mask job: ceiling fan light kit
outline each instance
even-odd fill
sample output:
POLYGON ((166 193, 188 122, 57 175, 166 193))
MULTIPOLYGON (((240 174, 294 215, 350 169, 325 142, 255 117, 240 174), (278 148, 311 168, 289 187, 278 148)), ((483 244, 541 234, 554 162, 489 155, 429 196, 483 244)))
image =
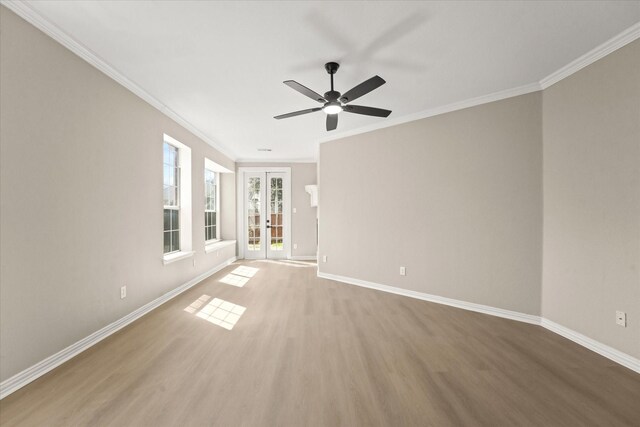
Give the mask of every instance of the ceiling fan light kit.
POLYGON ((329 102, 323 107, 323 111, 327 114, 336 114, 344 110, 341 103, 337 101, 332 101, 334 102, 329 102))
POLYGON ((315 112, 322 110, 327 115, 326 124, 327 131, 335 130, 337 127, 338 115, 341 111, 358 114, 379 117, 388 117, 392 111, 378 108, 355 105, 346 105, 350 102, 374 90, 384 84, 385 80, 378 76, 375 76, 365 81, 348 91, 343 95, 339 92, 334 90, 334 84, 333 77, 339 68, 339 64, 335 62, 328 62, 325 66, 326 71, 330 75, 331 83, 331 90, 327 92, 323 96, 293 80, 284 81, 283 83, 302 94, 324 105, 322 106, 280 115, 273 117, 276 119, 282 119, 315 112))

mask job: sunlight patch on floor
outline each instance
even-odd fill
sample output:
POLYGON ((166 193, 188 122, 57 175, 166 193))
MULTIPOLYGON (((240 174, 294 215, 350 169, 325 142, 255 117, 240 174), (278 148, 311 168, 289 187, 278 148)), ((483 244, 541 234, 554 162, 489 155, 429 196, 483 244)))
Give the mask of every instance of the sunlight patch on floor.
POLYGON ((192 314, 199 310, 211 297, 212 296, 206 295, 202 295, 202 296, 193 302, 187 307, 183 310, 192 314))
POLYGON ((259 270, 259 268, 250 267, 246 266, 239 266, 234 270, 230 273, 233 274, 238 275, 250 278, 254 276, 259 270))
POLYGON ((221 279, 219 281, 223 283, 238 287, 243 287, 259 270, 259 268, 250 267, 246 266, 239 266, 231 272, 221 279))
POLYGON ((238 287, 243 287, 250 279, 250 278, 237 275, 231 273, 219 280, 221 282, 230 285, 238 287))
POLYGON ((245 311, 246 308, 218 298, 215 298, 195 315, 196 316, 229 330, 233 330, 232 329, 245 311))

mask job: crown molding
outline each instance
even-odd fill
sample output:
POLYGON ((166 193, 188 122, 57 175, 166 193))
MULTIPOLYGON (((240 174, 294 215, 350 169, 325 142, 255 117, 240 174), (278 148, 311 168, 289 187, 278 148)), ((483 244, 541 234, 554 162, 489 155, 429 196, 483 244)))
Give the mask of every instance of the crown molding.
POLYGON ((514 97, 542 90, 538 82, 529 84, 484 95, 456 102, 415 113, 391 119, 389 119, 370 125, 332 135, 321 139, 317 142, 322 143, 393 126, 430 117, 460 110, 492 102, 514 97))
MULTIPOLYGON (((335 134, 319 139, 318 143, 322 143, 377 130, 405 123, 456 111, 484 104, 514 97, 543 90, 620 48, 640 38, 640 22, 627 29, 563 67, 537 82, 484 95, 460 101, 411 114, 383 121, 370 125, 335 134)), ((237 162, 253 162, 276 163, 284 162, 297 163, 318 162, 314 159, 289 160, 238 159, 237 162)))
MULTIPOLYGON (((377 130, 413 121, 530 93, 545 89, 620 48, 640 38, 640 21, 607 41, 568 64, 536 82, 456 102, 415 113, 378 122, 374 124, 330 135, 316 141, 322 143, 377 130)), ((25 2, 14 0, 0 0, 0 4, 5 6, 86 61, 123 86, 235 162, 288 163, 317 163, 317 158, 303 159, 238 159, 235 154, 218 142, 213 140, 135 83, 130 80, 103 59, 46 19, 25 2)))
POLYGON ((0 0, 0 4, 5 6, 26 21, 105 74, 171 119, 226 156, 235 161, 236 155, 218 142, 213 140, 177 113, 171 109, 134 82, 129 79, 105 60, 41 15, 26 2, 11 0, 0 0))
POLYGON ((640 38, 640 21, 632 26, 600 45, 563 67, 540 80, 540 85, 543 90, 562 80, 618 49, 640 38))
POLYGON ((562 80, 620 48, 640 38, 640 22, 628 28, 602 44, 537 82, 457 102, 384 121, 378 123, 339 133, 319 139, 318 143, 322 143, 360 134, 430 117, 513 97, 543 90, 562 80))

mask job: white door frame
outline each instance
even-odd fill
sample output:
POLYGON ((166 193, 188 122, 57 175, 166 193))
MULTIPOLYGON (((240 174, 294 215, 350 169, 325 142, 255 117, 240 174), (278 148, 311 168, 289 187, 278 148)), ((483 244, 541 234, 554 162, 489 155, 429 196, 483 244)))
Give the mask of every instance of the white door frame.
POLYGON ((266 177, 264 197, 265 201, 265 221, 264 225, 265 237, 265 251, 267 259, 289 259, 284 246, 277 250, 272 248, 271 244, 272 240, 271 233, 273 227, 280 227, 283 245, 290 239, 284 229, 284 211, 284 202, 287 196, 285 193, 284 186, 286 178, 286 174, 282 172, 268 172, 263 175, 266 177), (274 180, 273 178, 280 178, 280 195, 281 201, 279 209, 271 198, 274 195, 272 187, 274 180), (275 225, 271 222, 273 214, 272 208, 280 214, 279 223, 276 221, 275 225))
POLYGON ((237 223, 238 259, 245 259, 245 251, 246 243, 245 239, 246 223, 247 219, 245 209, 245 186, 244 184, 245 172, 261 173, 274 172, 279 172, 285 174, 283 185, 283 196, 284 232, 285 236, 284 243, 285 259, 291 259, 291 243, 292 239, 291 232, 291 167, 238 167, 236 177, 236 199, 237 223))
POLYGON ((259 232, 261 236, 260 241, 260 250, 247 251, 243 245, 244 253, 244 258, 249 259, 263 259, 267 257, 267 240, 271 240, 267 237, 266 221, 268 214, 267 210, 268 206, 266 194, 267 192, 267 174, 263 172, 254 172, 244 171, 242 209, 244 212, 244 226, 242 232, 243 241, 246 242, 249 222, 247 212, 247 190, 248 182, 253 178, 258 178, 260 183, 260 220, 258 226, 259 232))

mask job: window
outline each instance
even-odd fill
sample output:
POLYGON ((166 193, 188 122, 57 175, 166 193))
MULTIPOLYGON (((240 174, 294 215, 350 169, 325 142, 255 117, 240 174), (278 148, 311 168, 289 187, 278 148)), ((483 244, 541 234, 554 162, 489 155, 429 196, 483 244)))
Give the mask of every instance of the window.
POLYGON ((221 229, 221 204, 225 202, 221 198, 221 191, 222 181, 224 174, 232 174, 233 171, 205 157, 204 162, 204 200, 205 204, 204 209, 204 229, 205 253, 210 253, 220 248, 230 244, 235 244, 235 241, 230 240, 224 241, 224 234, 221 229))
POLYGON ((192 255, 191 250, 192 246, 191 237, 192 233, 191 186, 191 149, 185 145, 167 135, 164 135, 163 146, 163 245, 164 263, 167 264, 192 255))
POLYGON ((179 201, 180 189, 180 179, 179 152, 178 148, 164 141, 163 147, 164 191, 164 253, 168 254, 176 252, 180 250, 180 205, 179 201))
POLYGON ((229 240, 225 242, 221 240, 224 238, 220 229, 220 205, 223 203, 220 197, 220 188, 222 184, 221 180, 224 174, 229 174, 234 172, 206 157, 204 159, 204 249, 206 253, 210 253, 226 244, 235 243, 235 241, 229 240))
POLYGON ((210 243, 219 240, 218 214, 219 192, 219 187, 218 183, 219 179, 219 174, 211 169, 205 167, 205 209, 204 213, 205 217, 205 242, 210 243))

